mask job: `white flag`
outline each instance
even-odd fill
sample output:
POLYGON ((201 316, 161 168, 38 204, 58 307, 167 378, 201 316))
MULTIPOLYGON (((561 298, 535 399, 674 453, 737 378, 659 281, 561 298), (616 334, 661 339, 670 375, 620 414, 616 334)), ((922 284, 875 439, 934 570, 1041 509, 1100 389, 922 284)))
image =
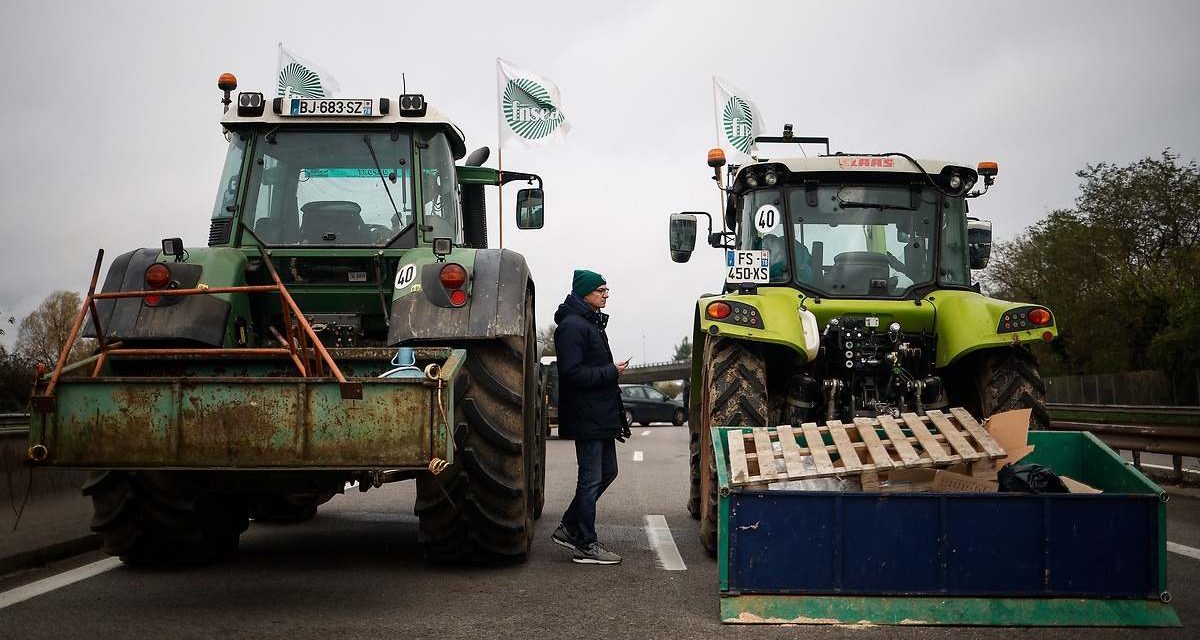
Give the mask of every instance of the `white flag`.
POLYGON ((320 98, 331 97, 340 90, 340 86, 331 74, 288 51, 280 43, 278 56, 277 95, 285 97, 320 98))
POLYGON ((571 127, 560 109, 561 99, 557 86, 552 82, 540 76, 518 68, 504 60, 497 58, 500 143, 501 148, 531 148, 561 143, 571 127))
POLYGON ((744 92, 721 78, 713 76, 714 103, 719 145, 731 154, 730 161, 736 164, 742 164, 749 159, 755 137, 764 134, 764 121, 760 111, 744 92))

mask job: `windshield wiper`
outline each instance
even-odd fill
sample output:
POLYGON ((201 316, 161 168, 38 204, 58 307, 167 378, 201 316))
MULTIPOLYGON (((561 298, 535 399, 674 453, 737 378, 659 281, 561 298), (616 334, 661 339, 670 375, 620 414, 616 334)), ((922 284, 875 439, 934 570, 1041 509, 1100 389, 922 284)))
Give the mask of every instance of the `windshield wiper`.
POLYGON ((918 209, 911 207, 898 205, 880 204, 853 202, 847 202, 839 200, 839 205, 843 208, 861 208, 887 210, 894 210, 915 211, 918 209))
MULTIPOLYGON (((388 187, 387 180, 384 176, 375 151, 368 135, 364 135, 363 139, 371 155, 376 169, 394 211, 398 223, 403 221, 401 217, 388 187)), ((399 232, 392 240, 399 237, 399 232)), ((400 233, 403 233, 403 228, 400 233)))

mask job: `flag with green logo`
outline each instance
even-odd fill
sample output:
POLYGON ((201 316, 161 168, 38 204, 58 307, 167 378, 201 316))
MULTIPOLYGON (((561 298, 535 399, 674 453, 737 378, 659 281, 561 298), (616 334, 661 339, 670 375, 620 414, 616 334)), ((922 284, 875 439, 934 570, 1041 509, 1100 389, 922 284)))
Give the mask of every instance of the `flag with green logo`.
POLYGON ((335 78, 328 72, 287 50, 280 43, 278 47, 277 95, 287 98, 293 97, 306 98, 329 98, 341 89, 335 78))
POLYGON ((713 76, 713 84, 715 112, 719 144, 730 156, 730 163, 741 164, 749 159, 754 139, 765 131, 763 117, 756 105, 748 98, 746 93, 720 77, 713 76))
POLYGON ((501 148, 527 148, 545 146, 561 143, 571 127, 561 111, 561 98, 557 86, 552 82, 540 76, 519 68, 505 60, 497 58, 500 143, 501 148))

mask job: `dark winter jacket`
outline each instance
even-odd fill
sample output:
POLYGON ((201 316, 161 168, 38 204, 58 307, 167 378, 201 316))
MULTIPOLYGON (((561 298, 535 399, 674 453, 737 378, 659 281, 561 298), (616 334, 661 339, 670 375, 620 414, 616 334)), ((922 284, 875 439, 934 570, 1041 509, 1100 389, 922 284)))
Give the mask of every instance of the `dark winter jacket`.
POLYGON ((623 425, 623 410, 618 382, 618 374, 605 332, 608 315, 594 310, 582 298, 570 293, 555 314, 556 327, 554 338, 559 376, 559 427, 560 437, 571 439, 591 439, 614 438, 620 435, 623 425))

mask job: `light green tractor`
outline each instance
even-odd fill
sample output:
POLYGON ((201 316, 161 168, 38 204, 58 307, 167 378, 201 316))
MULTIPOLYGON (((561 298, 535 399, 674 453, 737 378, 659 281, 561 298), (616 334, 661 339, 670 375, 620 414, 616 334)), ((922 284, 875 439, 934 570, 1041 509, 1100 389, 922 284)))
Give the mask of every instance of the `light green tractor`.
MULTIPOLYGON (((186 246, 176 237, 114 258, 99 292, 100 258, 70 341, 82 332, 98 342, 95 356, 42 378, 34 392, 29 458, 37 466, 96 469, 84 490, 94 501, 93 530, 102 535, 105 550, 130 562, 172 562, 214 559, 234 551, 249 519, 298 522, 314 517, 320 504, 352 487, 363 491, 399 480, 416 480, 420 539, 432 561, 515 562, 525 560, 543 503, 546 422, 536 356, 533 279, 521 254, 488 247, 484 188, 516 181, 538 184, 516 194, 518 227, 542 227, 542 180, 535 175, 485 168, 486 147, 467 156, 463 132, 417 94, 364 98, 270 98, 255 92, 233 93, 237 81, 228 73, 219 80, 227 110, 221 122, 229 146, 213 206, 207 246, 186 246)), ((171 215, 206 214, 201 203, 182 203, 171 215)))
MULTIPOLYGON (((982 295, 970 271, 986 267, 991 247, 991 224, 971 217, 967 203, 986 192, 997 174, 997 164, 983 161, 977 168, 949 162, 915 159, 904 154, 829 154, 828 139, 793 137, 789 124, 782 137, 758 137, 757 144, 824 144, 825 154, 798 158, 759 158, 743 166, 729 166, 722 186, 723 151, 715 148, 708 156, 717 184, 727 196, 721 231, 714 232, 709 215, 708 244, 725 250, 727 276, 721 293, 701 296, 695 310, 690 404, 692 489, 688 508, 701 522, 702 541, 712 553, 716 548, 717 522, 716 470, 708 427, 730 425, 754 427, 872 417, 962 406, 981 418, 1010 408, 1032 408, 1034 428, 1048 424, 1042 380, 1028 344, 1053 340, 1057 333, 1052 311, 1040 305, 1002 301, 982 295)), ((671 215, 670 244, 673 261, 686 263, 695 247, 698 212, 671 215)))

